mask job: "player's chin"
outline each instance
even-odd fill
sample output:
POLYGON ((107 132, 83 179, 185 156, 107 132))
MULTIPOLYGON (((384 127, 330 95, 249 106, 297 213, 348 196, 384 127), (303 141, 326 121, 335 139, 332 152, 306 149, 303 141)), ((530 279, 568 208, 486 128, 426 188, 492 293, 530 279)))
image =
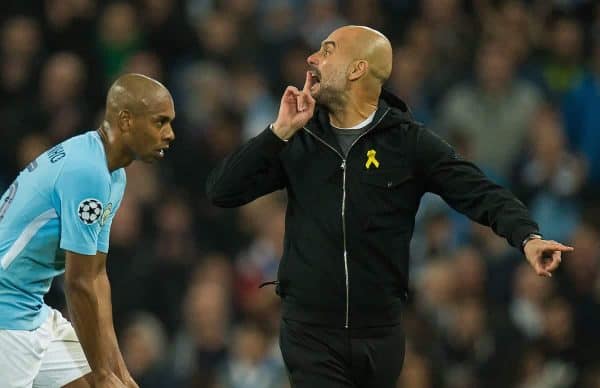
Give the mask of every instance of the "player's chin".
POLYGON ((164 157, 164 153, 162 154, 157 152, 153 152, 153 153, 146 155, 142 158, 142 161, 146 163, 155 163, 163 159, 164 157))

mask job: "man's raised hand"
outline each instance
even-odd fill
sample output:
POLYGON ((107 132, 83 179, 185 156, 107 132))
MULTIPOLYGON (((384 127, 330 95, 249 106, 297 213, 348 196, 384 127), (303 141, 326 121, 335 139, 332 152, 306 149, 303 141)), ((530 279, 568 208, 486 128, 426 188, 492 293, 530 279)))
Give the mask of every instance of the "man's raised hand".
POLYGON ((311 75, 307 70, 304 87, 301 91, 293 86, 288 86, 284 92, 281 100, 280 107, 277 119, 273 125, 273 130, 276 135, 285 141, 290 138, 310 120, 313 116, 316 102, 309 92, 314 82, 311 75))

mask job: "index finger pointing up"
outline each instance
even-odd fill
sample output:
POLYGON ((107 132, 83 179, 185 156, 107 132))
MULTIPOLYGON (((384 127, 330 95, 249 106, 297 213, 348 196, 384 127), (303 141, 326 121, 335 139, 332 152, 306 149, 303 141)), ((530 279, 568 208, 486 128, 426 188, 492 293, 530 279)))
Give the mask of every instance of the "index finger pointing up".
POLYGON ((303 88, 303 92, 310 93, 310 90, 314 84, 312 75, 311 75, 310 71, 307 71, 306 73, 306 77, 304 86, 303 88))

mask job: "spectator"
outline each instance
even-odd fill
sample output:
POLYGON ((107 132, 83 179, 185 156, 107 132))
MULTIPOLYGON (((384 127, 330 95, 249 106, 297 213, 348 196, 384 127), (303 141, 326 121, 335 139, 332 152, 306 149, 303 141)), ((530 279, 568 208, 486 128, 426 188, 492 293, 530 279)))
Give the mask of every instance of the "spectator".
POLYGON ((543 333, 544 329, 543 322, 543 315, 544 305, 554 293, 552 285, 536 276, 529 271, 526 264, 524 263, 518 266, 514 276, 513 289, 513 298, 509 307, 509 311, 512 322, 524 337, 533 340, 539 339, 543 333))
POLYGON ((516 187, 520 189, 520 197, 530 204, 533 216, 539 223, 549 238, 567 240, 577 224, 579 211, 577 203, 582 186, 585 180, 585 166, 583 160, 568 151, 559 114, 550 107, 541 107, 533 117, 529 134, 529 150, 521 167, 517 169, 516 187), (557 218, 563 220, 559 225, 554 222, 557 218))
POLYGON ((167 349, 167 339, 166 334, 159 320, 150 314, 141 313, 134 314, 129 324, 123 331, 121 338, 124 359, 132 375, 140 387, 149 388, 160 388, 174 385, 174 376, 164 363, 167 349))
POLYGON ((427 62, 423 56, 418 52, 409 48, 399 48, 394 50, 394 57, 393 70, 390 82, 390 88, 408 103, 416 120, 423 122, 431 122, 432 116, 431 107, 427 98, 426 93, 425 78, 429 71, 427 62))
POLYGON ((114 2, 105 7, 100 18, 98 38, 98 53, 103 70, 105 82, 111 82, 122 70, 124 65, 132 55, 143 47, 143 40, 141 31, 139 29, 139 22, 136 10, 131 3, 124 2, 114 2))
POLYGON ((31 127, 46 131, 53 143, 59 142, 73 135, 79 130, 90 122, 90 112, 84 98, 87 72, 85 65, 80 57, 72 53, 60 52, 50 57, 43 66, 40 82, 40 100, 30 114, 29 120, 31 127))
POLYGON ((589 184, 597 189, 600 185, 600 151, 597 146, 600 142, 600 122, 595 115, 600 106, 600 34, 595 39, 590 71, 566 96, 564 100, 563 112, 566 124, 568 141, 572 148, 585 157, 589 176, 589 184))
POLYGON ((520 151, 527 134, 526 128, 535 110, 541 101, 541 96, 533 86, 515 77, 514 60, 509 50, 498 40, 490 40, 483 43, 477 54, 476 82, 456 87, 449 92, 442 105, 441 124, 443 128, 454 128, 462 130, 471 138, 475 162, 505 178, 509 176, 510 170, 520 151))
POLYGON ((282 364, 269 359, 268 350, 268 338, 265 334, 258 326, 247 323, 243 323, 236 328, 233 335, 232 350, 230 356, 222 366, 217 381, 218 386, 232 388, 281 388, 286 386, 287 382, 287 378, 282 364))
POLYGON ((215 382, 217 367, 225 361, 229 352, 229 332, 231 324, 230 305, 230 292, 223 285, 210 281, 199 279, 190 285, 183 303, 183 324, 176 336, 174 342, 173 354, 174 370, 180 386, 193 387, 210 387, 215 382))
POLYGON ((270 313, 272 305, 278 306, 277 296, 271 292, 265 292, 258 287, 263 283, 272 281, 277 278, 277 271, 280 258, 283 252, 284 222, 285 210, 277 196, 271 195, 254 201, 241 209, 242 222, 253 230, 248 234, 256 236, 247 248, 238 257, 236 261, 236 285, 237 299, 244 315, 254 319, 260 319, 270 313))
POLYGON ((4 154, 0 156, 0 175, 13 175, 17 168, 15 162, 15 148, 22 131, 30 131, 34 129, 29 126, 27 120, 29 109, 36 97, 36 87, 35 83, 39 66, 40 66, 42 45, 40 34, 39 23, 35 19, 23 16, 15 16, 4 20, 0 33, 0 113, 4 119, 0 129, 0 141, 3 145, 4 154))
POLYGON ((542 77, 544 83, 543 87, 553 101, 560 101, 563 95, 581 80, 583 73, 583 68, 581 64, 583 49, 583 33, 581 25, 574 19, 566 17, 559 17, 552 22, 549 33, 548 52, 546 58, 541 66, 542 77))

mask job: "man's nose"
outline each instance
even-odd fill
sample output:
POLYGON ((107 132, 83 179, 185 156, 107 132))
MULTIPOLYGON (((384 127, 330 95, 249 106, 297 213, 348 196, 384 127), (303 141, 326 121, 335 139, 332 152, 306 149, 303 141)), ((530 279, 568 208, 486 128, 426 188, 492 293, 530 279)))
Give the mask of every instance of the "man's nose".
POLYGON ((175 138, 174 130, 173 129, 171 125, 169 124, 167 128, 167 130, 165 134, 164 139, 170 142, 172 142, 175 138))
POLYGON ((310 66, 314 66, 316 67, 318 65, 316 53, 314 53, 307 57, 307 62, 310 66))

